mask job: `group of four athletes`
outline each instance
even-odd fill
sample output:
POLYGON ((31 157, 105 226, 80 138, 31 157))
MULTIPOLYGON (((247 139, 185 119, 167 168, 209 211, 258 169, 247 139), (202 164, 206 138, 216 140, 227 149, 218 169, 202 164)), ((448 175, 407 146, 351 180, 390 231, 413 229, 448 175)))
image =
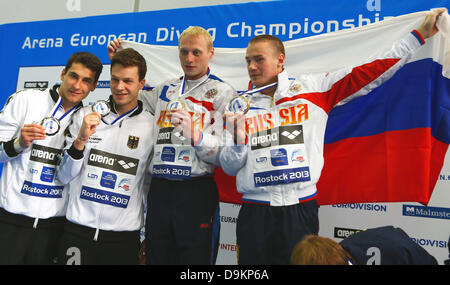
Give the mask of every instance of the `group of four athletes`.
POLYGON ((243 194, 236 232, 239 249, 239 264, 289 264, 292 248, 307 234, 318 234, 317 184, 323 164, 323 141, 328 113, 333 107, 365 94, 391 77, 425 41, 436 33, 436 20, 446 10, 438 10, 429 14, 421 26, 395 43, 391 50, 373 64, 350 67, 324 75, 310 75, 292 79, 284 68, 285 56, 284 45, 278 38, 268 35, 257 36, 250 41, 246 53, 247 68, 251 83, 248 91, 239 94, 229 85, 211 72, 209 62, 214 56, 213 40, 206 30, 197 26, 186 29, 179 38, 179 59, 184 75, 145 92, 146 63, 142 55, 130 48, 122 49, 120 39, 113 40, 107 48, 111 62, 111 96, 84 108, 81 102, 96 86, 102 67, 100 60, 88 51, 72 54, 61 74, 61 84, 45 90, 28 90, 16 92, 9 98, 0 114, 0 162, 4 163, 0 185, 0 264, 138 264, 141 247, 140 229, 145 226, 144 250, 147 264, 215 264, 219 240, 219 195, 213 172, 220 166, 228 175, 236 176, 237 190, 243 194), (276 134, 274 144, 261 143, 258 137, 276 134), (283 159, 294 155, 298 160, 283 159))

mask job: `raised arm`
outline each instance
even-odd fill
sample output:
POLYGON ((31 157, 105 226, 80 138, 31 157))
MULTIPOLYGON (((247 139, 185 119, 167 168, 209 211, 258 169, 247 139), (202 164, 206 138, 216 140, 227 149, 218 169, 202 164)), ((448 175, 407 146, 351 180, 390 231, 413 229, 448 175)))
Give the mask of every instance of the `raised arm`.
POLYGON ((433 36, 439 31, 436 24, 439 18, 442 14, 443 13, 447 11, 447 9, 445 8, 441 8, 433 11, 427 16, 422 24, 417 30, 423 37, 425 39, 433 36))
POLYGON ((68 134, 66 136, 66 144, 69 148, 64 153, 63 159, 57 169, 57 174, 58 178, 62 183, 66 184, 73 180, 80 172, 83 165, 84 152, 85 146, 90 136, 95 132, 96 128, 100 122, 101 118, 99 114, 95 112, 83 116, 80 112, 74 115, 73 123, 70 125, 68 134))

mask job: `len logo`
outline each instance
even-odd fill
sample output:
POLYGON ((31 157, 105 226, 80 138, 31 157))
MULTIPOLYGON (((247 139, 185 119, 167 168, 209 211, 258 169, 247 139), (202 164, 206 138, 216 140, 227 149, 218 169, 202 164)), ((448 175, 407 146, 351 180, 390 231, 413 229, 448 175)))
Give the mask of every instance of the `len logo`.
POLYGON ((136 149, 138 146, 139 141, 139 137, 133 136, 130 135, 128 138, 127 146, 131 149, 136 149))

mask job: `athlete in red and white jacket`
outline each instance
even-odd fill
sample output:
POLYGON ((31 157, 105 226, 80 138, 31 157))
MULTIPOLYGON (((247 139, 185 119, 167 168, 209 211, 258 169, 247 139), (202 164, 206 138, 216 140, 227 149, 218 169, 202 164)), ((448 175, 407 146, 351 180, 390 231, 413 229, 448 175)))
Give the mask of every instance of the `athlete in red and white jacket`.
POLYGON ((365 95, 391 77, 401 67, 424 42, 424 38, 430 37, 437 32, 436 23, 438 17, 445 9, 431 13, 420 27, 395 43, 389 51, 373 61, 356 67, 347 68, 324 74, 303 75, 296 79, 291 79, 284 68, 285 56, 284 46, 278 38, 266 35, 254 37, 249 43, 246 53, 247 68, 252 83, 256 88, 241 96, 245 97, 231 106, 241 109, 248 102, 249 108, 247 113, 238 112, 225 114, 226 119, 225 144, 220 155, 220 163, 226 173, 236 177, 237 190, 243 194, 243 203, 238 216, 236 232, 239 249, 239 264, 288 264, 293 247, 306 234, 318 234, 319 227, 316 184, 319 179, 324 162, 323 154, 324 136, 329 112, 334 107, 345 103, 356 97, 365 95))
MULTIPOLYGON (((152 90, 151 94, 140 93, 141 99, 155 116, 156 129, 154 129, 155 151, 151 164, 152 176, 172 180, 184 180, 192 177, 211 176, 219 165, 219 156, 221 144, 222 115, 229 100, 234 97, 236 93, 232 87, 213 74, 209 71, 197 80, 185 80, 185 77, 169 80, 152 90), (181 125, 173 122, 178 122, 178 118, 172 118, 171 112, 168 108, 171 102, 177 104, 176 99, 184 111, 188 112, 191 118, 192 133, 200 129, 195 139, 193 134, 191 140, 181 132, 181 125), (168 149, 173 149, 173 153, 168 153, 168 149)), ((181 119, 181 123, 187 120, 181 119)))
MULTIPOLYGON (((236 176, 238 192, 244 193, 242 200, 265 203, 275 206, 283 206, 295 204, 315 197, 317 193, 316 184, 319 179, 324 162, 323 153, 324 135, 329 112, 334 107, 345 103, 356 97, 365 95, 388 79, 410 58, 412 54, 423 42, 420 35, 415 31, 396 43, 388 53, 369 63, 353 68, 346 68, 331 73, 302 76, 296 79, 289 77, 286 69, 278 74, 278 85, 273 97, 261 93, 245 94, 251 106, 246 116, 246 131, 248 135, 247 145, 227 145, 222 151, 220 158, 222 167, 227 174, 236 176)), ((227 130, 225 139, 233 144, 231 133, 227 130)))

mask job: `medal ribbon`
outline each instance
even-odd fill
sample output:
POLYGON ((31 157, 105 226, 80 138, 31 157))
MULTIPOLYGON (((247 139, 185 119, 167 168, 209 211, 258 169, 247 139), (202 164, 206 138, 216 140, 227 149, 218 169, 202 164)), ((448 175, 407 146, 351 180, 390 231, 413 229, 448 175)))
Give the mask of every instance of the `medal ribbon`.
MULTIPOLYGON (((74 111, 78 105, 79 104, 77 104, 68 111, 63 114, 60 118, 55 118, 59 121, 62 121, 65 117, 74 111)), ((62 98, 60 97, 55 105, 56 105, 56 108, 54 109, 52 114, 51 117, 55 117, 56 114, 58 110, 62 103, 62 98)))
POLYGON ((189 93, 189 92, 193 90, 202 84, 208 79, 210 75, 210 71, 208 67, 208 70, 206 74, 206 76, 202 81, 197 84, 192 88, 186 92, 184 91, 186 86, 186 76, 183 77, 183 80, 182 85, 180 89, 179 96, 180 97, 184 95, 189 93))
POLYGON ((123 114, 116 118, 113 122, 109 124, 110 123, 105 122, 104 118, 101 119, 105 124, 109 125, 113 125, 118 122, 122 121, 126 116, 134 112, 138 107, 138 105, 129 111, 123 114))
MULTIPOLYGON (((237 93, 241 96, 248 95, 252 95, 254 94, 270 88, 277 85, 278 83, 279 82, 275 82, 270 84, 257 88, 250 89, 246 91, 238 91, 237 93)), ((272 108, 273 106, 273 98, 272 98, 270 107, 272 108)))
POLYGON ((257 93, 270 88, 277 85, 278 83, 279 82, 275 82, 270 84, 257 88, 250 89, 246 91, 238 91, 238 94, 241 95, 251 95, 255 93, 257 93))

